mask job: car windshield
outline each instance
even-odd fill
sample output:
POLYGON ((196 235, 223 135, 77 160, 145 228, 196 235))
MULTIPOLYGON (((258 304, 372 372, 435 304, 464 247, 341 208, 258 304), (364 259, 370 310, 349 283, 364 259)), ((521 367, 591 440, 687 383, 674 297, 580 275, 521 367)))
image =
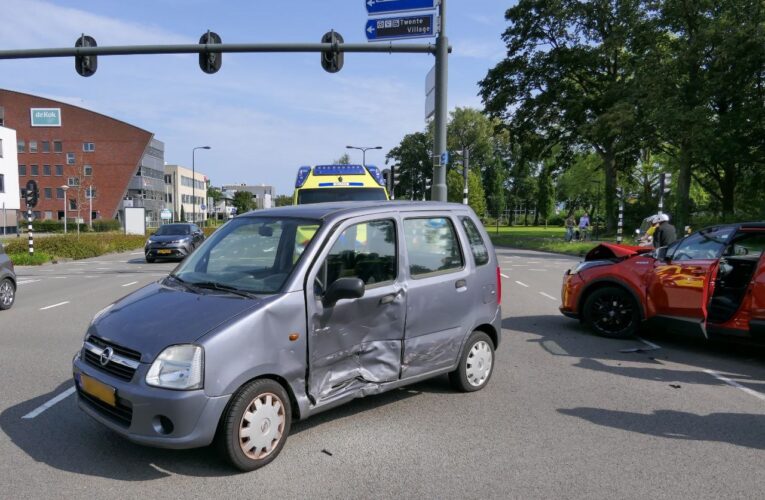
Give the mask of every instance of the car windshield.
POLYGON ((256 294, 273 294, 280 290, 319 228, 320 222, 316 220, 280 217, 243 217, 231 220, 218 230, 195 252, 182 263, 172 275, 190 285, 197 285, 221 289, 225 287, 256 294))
POLYGON ((167 224, 159 227, 155 234, 159 236, 176 235, 189 235, 191 231, 190 230, 190 226, 183 224, 167 224))
POLYGON ((317 189, 303 189, 298 192, 298 204, 306 204, 330 202, 355 201, 364 201, 387 200, 384 188, 319 188, 317 189))

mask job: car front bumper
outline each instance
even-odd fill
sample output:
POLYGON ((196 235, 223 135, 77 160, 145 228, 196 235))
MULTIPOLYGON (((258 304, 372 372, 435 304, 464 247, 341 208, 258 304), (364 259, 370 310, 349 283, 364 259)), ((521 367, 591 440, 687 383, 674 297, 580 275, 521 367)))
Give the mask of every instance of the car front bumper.
POLYGON ((145 256, 148 258, 160 259, 164 258, 173 259, 182 259, 188 256, 191 252, 190 247, 184 244, 175 244, 167 245, 153 244, 145 247, 145 256))
POLYGON ((145 445, 163 448, 183 449, 207 446, 213 441, 220 417, 231 396, 210 397, 203 390, 181 391, 156 388, 145 385, 144 378, 150 366, 141 364, 130 381, 124 381, 100 370, 82 359, 78 353, 73 362, 73 372, 79 408, 95 420, 131 441, 145 445), (115 389, 117 405, 113 406, 100 400, 84 391, 81 381, 82 373, 115 389))
POLYGON ((578 274, 572 274, 567 270, 563 278, 561 293, 561 297, 562 301, 559 309, 563 315, 577 319, 581 318, 578 309, 579 298, 584 284, 584 282, 578 274))

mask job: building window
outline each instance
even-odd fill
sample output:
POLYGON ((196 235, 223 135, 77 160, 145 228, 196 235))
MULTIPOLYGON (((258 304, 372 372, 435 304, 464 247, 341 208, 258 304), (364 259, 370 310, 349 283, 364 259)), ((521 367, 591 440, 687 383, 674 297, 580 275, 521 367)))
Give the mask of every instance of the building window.
POLYGON ((83 169, 85 177, 86 176, 92 176, 93 172, 93 167, 90 165, 84 165, 83 169))
POLYGON ((95 144, 92 142, 84 142, 83 145, 83 151, 86 152, 94 152, 95 150, 95 144))
POLYGON ((59 199, 63 199, 64 197, 64 190, 60 188, 56 188, 56 198, 59 199))
POLYGON ((31 176, 39 176, 39 166, 37 165, 31 165, 31 176))
POLYGON ((41 212, 39 211, 33 211, 33 217, 35 220, 39 220, 41 217, 41 212))
POLYGON ((77 210, 77 200, 75 199, 69 199, 69 210, 73 210, 71 211, 77 210))
POLYGON ((63 165, 55 165, 55 175, 58 176, 63 176, 63 165))
POLYGON ((43 165, 43 175, 46 176, 51 176, 51 166, 49 165, 43 165))
POLYGON ((68 186, 72 187, 76 187, 80 185, 80 179, 77 177, 69 177, 67 181, 68 186))
POLYGON ((53 219, 52 211, 45 211, 45 218, 46 220, 50 220, 53 219))
POLYGON ((18 166, 19 176, 26 176, 27 174, 26 165, 19 164, 21 165, 18 166))
POLYGON ((31 140, 29 143, 29 152, 32 153, 36 153, 38 150, 37 141, 31 140))
POLYGON ((97 196, 97 189, 92 186, 89 186, 86 190, 86 199, 90 199, 98 197, 97 196))
POLYGON ((52 188, 46 188, 48 187, 44 188, 44 195, 45 199, 52 199, 52 188))
POLYGON ((66 155, 66 160, 67 164, 72 165, 76 164, 75 163, 75 153, 71 152, 67 152, 66 155))
POLYGON ((53 141, 54 151, 56 153, 60 153, 63 151, 62 142, 60 141, 53 141))
POLYGON ((5 192, 4 183, 4 174, 0 174, 0 193, 4 193, 5 192))
POLYGON ((50 142, 48 141, 42 141, 41 144, 41 152, 45 153, 49 153, 50 151, 50 142))
POLYGON ((0 140, 0 158, 4 157, 3 156, 3 142, 1 138, 0 140))
POLYGON ((19 139, 17 142, 17 152, 20 153, 24 153, 25 151, 25 142, 23 139, 19 139))

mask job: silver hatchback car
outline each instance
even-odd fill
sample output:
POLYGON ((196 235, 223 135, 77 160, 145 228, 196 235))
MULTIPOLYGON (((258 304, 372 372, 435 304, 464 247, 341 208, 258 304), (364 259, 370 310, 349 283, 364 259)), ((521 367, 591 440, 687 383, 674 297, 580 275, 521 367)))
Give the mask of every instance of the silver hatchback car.
POLYGON ((226 458, 240 470, 252 470, 271 462, 283 448, 293 419, 302 419, 353 399, 379 393, 446 373, 458 391, 482 390, 490 379, 501 334, 500 279, 495 252, 480 222, 469 207, 447 203, 358 202, 306 205, 257 211, 235 218, 218 230, 166 278, 135 292, 100 311, 89 326, 82 347, 72 362, 80 409, 99 422, 136 443, 169 448, 205 447, 215 440, 226 458))
POLYGON ((17 282, 13 264, 7 254, 6 254, 2 243, 0 243, 0 310, 10 309, 15 300, 17 282))

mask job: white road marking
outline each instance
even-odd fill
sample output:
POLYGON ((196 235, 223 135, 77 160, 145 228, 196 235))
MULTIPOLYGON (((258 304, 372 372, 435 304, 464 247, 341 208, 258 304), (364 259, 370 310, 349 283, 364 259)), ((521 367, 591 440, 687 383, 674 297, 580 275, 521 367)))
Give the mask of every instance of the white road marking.
POLYGON ((552 300, 556 301, 559 300, 555 297, 548 294, 544 292, 539 292, 539 294, 543 296, 552 300))
POLYGON ((501 276, 505 278, 508 278, 509 280, 510 277, 502 273, 500 273, 500 277, 501 276))
POLYGON ((22 281, 18 281, 17 284, 18 285, 28 284, 38 282, 42 280, 24 280, 22 281))
POLYGON ((548 269, 531 268, 527 270, 530 271, 537 271, 546 272, 547 270, 548 269))
POLYGON ((635 337, 639 340, 650 347, 651 347, 654 349, 661 349, 661 346, 646 340, 640 337, 635 337))
POLYGON ((711 375, 717 379, 731 386, 739 389, 743 391, 764 401, 765 401, 765 394, 760 393, 749 388, 743 386, 737 382, 726 377, 714 371, 707 369, 702 370, 711 375))
POLYGON ((96 270, 110 270, 110 268, 109 268, 99 267, 101 268, 96 268, 96 270))
POLYGON ((42 405, 29 413, 21 417, 23 419, 32 419, 63 400, 75 392, 75 387, 71 387, 65 391, 42 405))
POLYGON ((558 344, 554 341, 550 340, 546 340, 542 342, 544 348, 553 354, 558 355, 569 355, 569 353, 558 344))
POLYGON ((522 264, 513 264, 512 267, 526 267, 526 265, 522 264))
POLYGON ((130 255, 144 255, 144 252, 133 252, 135 253, 131 253, 130 255))
POLYGON ((39 310, 41 311, 57 307, 64 305, 69 303, 69 301, 65 301, 60 303, 59 303, 41 308, 39 310))
POLYGON ((126 284, 120 285, 123 287, 125 287, 133 285, 137 283, 138 283, 138 281, 134 281, 126 284))
POLYGON ((54 276, 51 278, 56 279, 65 279, 68 277, 64 276, 54 276))
POLYGON ((514 282, 524 287, 528 288, 530 286, 524 283, 519 281, 516 281, 514 282))

